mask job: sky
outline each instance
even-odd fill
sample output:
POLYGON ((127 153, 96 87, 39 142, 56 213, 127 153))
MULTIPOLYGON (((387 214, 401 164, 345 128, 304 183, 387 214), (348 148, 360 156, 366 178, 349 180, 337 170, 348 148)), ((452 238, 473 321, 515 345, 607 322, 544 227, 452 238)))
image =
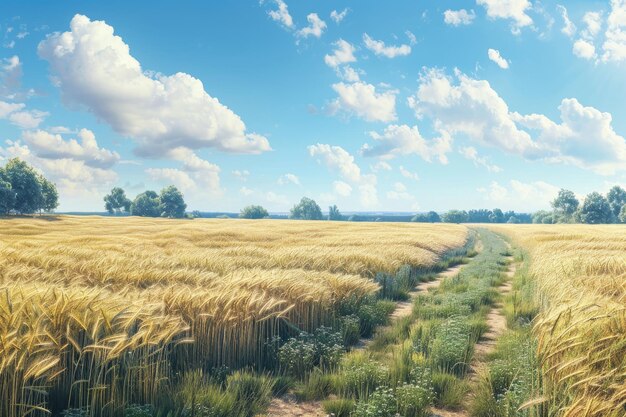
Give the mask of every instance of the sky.
POLYGON ((257 0, 233 2, 213 1, 34 1, 3 0, 0 6, 0 165, 13 156, 23 158, 56 183, 60 196, 60 211, 103 211, 103 196, 114 186, 122 186, 131 199, 143 191, 175 184, 183 193, 191 211, 238 211, 248 204, 260 204, 272 212, 287 212, 303 195, 314 199, 324 208, 335 203, 343 211, 386 211, 405 212, 496 207, 525 212, 547 208, 560 188, 570 189, 580 196, 626 182, 626 0, 544 1, 517 0, 417 1, 333 1, 257 0))

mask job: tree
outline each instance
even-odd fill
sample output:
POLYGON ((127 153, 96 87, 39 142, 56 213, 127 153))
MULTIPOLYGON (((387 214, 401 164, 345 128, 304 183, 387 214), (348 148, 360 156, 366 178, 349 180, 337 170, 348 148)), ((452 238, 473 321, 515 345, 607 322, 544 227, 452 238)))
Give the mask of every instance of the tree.
POLYGON ((127 198, 123 189, 118 187, 114 187, 109 194, 104 197, 105 209, 111 214, 119 214, 122 210, 129 213, 132 202, 127 198))
POLYGON ((450 210, 442 216, 442 220, 443 222, 452 223, 464 223, 468 221, 468 215, 466 211, 454 210, 450 210))
POLYGON ((507 221, 507 223, 511 224, 515 224, 520 223, 519 219, 516 216, 512 215, 512 217, 511 215, 507 221))
POLYGON ((626 190, 616 185, 608 192, 607 196, 607 200, 611 208, 611 210, 616 220, 619 220, 620 213, 622 208, 626 203, 626 190))
POLYGON ((7 215, 13 208, 15 203, 15 199, 16 195, 12 188, 11 184, 9 182, 4 180, 2 175, 0 175, 0 214, 7 215))
POLYGON ((10 183, 12 189, 15 194, 15 199, 13 205, 13 210, 18 213, 23 214, 33 213, 37 211, 42 207, 43 199, 41 186, 40 175, 30 166, 25 162, 17 158, 9 160, 4 169, 4 176, 6 181, 10 183))
POLYGON ((183 195, 175 186, 171 185, 161 190, 160 196, 160 204, 159 206, 161 217, 176 218, 183 218, 185 215, 185 210, 187 206, 184 200, 183 195))
POLYGON ((251 219, 261 219, 269 216, 268 211, 263 207, 259 205, 250 205, 243 208, 239 215, 240 218, 251 219))
POLYGON ((613 213, 607 199, 597 192, 593 192, 587 195, 580 211, 580 219, 583 223, 592 224, 599 224, 610 223, 613 217, 613 213))
POLYGON ((41 175, 40 174, 39 178, 42 196, 40 208, 47 212, 51 212, 59 206, 58 198, 58 192, 55 185, 41 175))
POLYGON ((329 211, 328 220, 334 221, 338 221, 343 219, 343 217, 340 212, 337 206, 335 205, 334 205, 329 207, 329 211))
POLYGON ((153 217, 159 217, 161 213, 159 207, 160 203, 160 199, 158 195, 155 191, 148 190, 136 196, 130 207, 130 214, 134 216, 153 217))
POLYGON ((532 214, 532 223, 537 224, 551 224, 553 221, 553 213, 548 211, 542 210, 541 210, 532 214))
POLYGON ((468 221, 471 223, 491 223, 492 211, 484 209, 478 210, 468 210, 468 221))
POLYGON ((294 219, 309 220, 320 220, 323 218, 322 214, 321 209, 317 203, 313 200, 307 197, 303 197, 300 202, 291 209, 290 218, 294 219))
POLYGON ((440 218, 439 214, 434 211, 430 211, 427 213, 419 213, 414 216, 411 220, 411 222, 433 223, 436 223, 441 222, 441 218, 440 218))
POLYGON ((497 208, 495 208, 491 213, 489 217, 491 223, 503 223, 505 218, 503 213, 501 209, 497 208))
POLYGON ((623 205, 621 209, 619 219, 622 223, 626 223, 626 204, 623 205))
POLYGON ((555 199, 551 204, 556 214, 564 220, 562 221, 570 221, 575 213, 579 206, 579 202, 575 195, 571 190, 561 189, 555 199))

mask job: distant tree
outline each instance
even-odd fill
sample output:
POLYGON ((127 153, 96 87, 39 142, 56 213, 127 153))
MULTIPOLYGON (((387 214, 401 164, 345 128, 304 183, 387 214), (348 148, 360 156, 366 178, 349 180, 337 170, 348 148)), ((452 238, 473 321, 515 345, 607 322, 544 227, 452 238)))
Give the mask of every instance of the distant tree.
POLYGON ((468 210, 468 222, 473 223, 491 223, 492 214, 493 214, 491 210, 483 209, 478 210, 468 210))
POLYGON ((294 219, 309 220, 320 220, 323 218, 322 214, 321 209, 317 203, 313 200, 307 197, 303 197, 300 202, 291 209, 290 218, 294 219))
POLYGON ((193 218, 201 218, 202 216, 201 212, 197 210, 193 210, 191 214, 193 218))
POLYGON ((578 208, 580 203, 573 192, 565 189, 561 189, 556 197, 551 204, 560 221, 565 222, 569 222, 572 218, 578 208))
POLYGON ((607 200, 611 208, 611 210, 616 220, 619 221, 619 218, 622 207, 626 204, 626 190, 616 185, 608 192, 607 196, 607 200))
POLYGON ((130 214, 134 216, 151 217, 159 217, 161 213, 160 210, 160 200, 159 196, 156 192, 151 190, 148 190, 144 192, 136 196, 136 197, 131 204, 130 209, 130 214))
POLYGON ((468 215, 466 211, 455 210, 451 210, 447 212, 442 216, 442 221, 448 223, 464 223, 468 221, 468 215))
POLYGON ((512 217, 511 215, 507 221, 507 223, 511 224, 515 224, 520 223, 519 219, 516 216, 512 215, 512 217))
POLYGON ((8 161, 4 168, 4 175, 5 181, 9 182, 15 195, 15 199, 13 205, 13 210, 18 213, 23 214, 33 213, 41 209, 43 205, 43 198, 41 186, 40 175, 29 165, 18 158, 13 158, 8 161))
POLYGON ((592 192, 586 196, 586 197, 580 211, 580 218, 581 222, 589 224, 598 224, 611 223, 613 217, 613 213, 607 199, 597 192, 592 192))
POLYGON ((175 186, 171 185, 161 190, 160 197, 160 203, 159 208, 161 217, 174 218, 183 218, 185 215, 185 210, 187 206, 184 200, 183 195, 175 186))
POLYGON ((626 223, 626 204, 623 206, 622 206, 619 217, 619 219, 622 223, 626 223))
POLYGON ((126 196, 125 192, 122 188, 114 187, 109 194, 104 197, 105 209, 111 214, 118 214, 122 212, 129 212, 132 203, 126 196))
POLYGON ((352 215, 348 217, 348 219, 349 222, 355 222, 362 221, 361 217, 355 214, 352 215))
POLYGON ((501 209, 497 208, 493 209, 495 210, 492 210, 490 217, 489 215, 490 221, 492 223, 503 223, 505 220, 504 214, 501 209))
POLYGON ((419 213, 414 216, 411 220, 411 222, 432 223, 436 223, 441 222, 441 218, 440 218, 439 214, 433 211, 429 211, 428 213, 419 213))
POLYGON ((337 206, 335 205, 334 205, 329 207, 329 211, 328 220, 335 221, 339 221, 343 219, 343 217, 340 212, 337 206))
POLYGON ((240 218, 251 219, 261 219, 269 216, 269 215, 266 209, 259 205, 250 205, 243 208, 239 215, 240 218))
POLYGON ((553 213, 548 211, 542 210, 533 213, 532 218, 532 223, 537 224, 551 224, 553 221, 553 213))
POLYGON ((41 209, 47 212, 51 212, 59 206, 58 198, 58 192, 55 185, 45 178, 39 174, 39 179, 42 196, 40 208, 41 209))
POLYGON ((0 169, 0 215, 6 215, 14 208, 16 194, 13 190, 11 185, 8 181, 4 180, 0 169))

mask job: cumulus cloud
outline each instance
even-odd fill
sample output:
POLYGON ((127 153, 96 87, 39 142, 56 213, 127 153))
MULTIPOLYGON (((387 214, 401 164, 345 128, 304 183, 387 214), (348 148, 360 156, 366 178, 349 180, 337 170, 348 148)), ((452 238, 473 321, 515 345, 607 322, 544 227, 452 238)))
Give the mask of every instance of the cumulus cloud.
POLYGON ((384 161, 378 161, 378 162, 372 165, 370 165, 370 169, 374 172, 385 171, 391 171, 392 169, 391 165, 388 163, 384 161))
POLYGON ((599 34, 602 27, 602 12, 586 12, 583 17, 583 21, 585 25, 585 29, 583 30, 581 34, 585 39, 592 40, 599 34))
POLYGON ((176 168, 149 168, 144 171, 150 176, 150 178, 154 181, 167 185, 174 185, 182 191, 186 192, 197 189, 195 183, 188 173, 176 168))
POLYGON ((572 50, 575 56, 585 59, 590 60, 596 58, 596 52, 594 44, 586 40, 582 39, 578 39, 578 40, 574 42, 572 50))
POLYGON ((352 186, 349 184, 343 181, 334 181, 333 184, 333 189, 336 194, 342 197, 349 197, 352 193, 352 186))
POLYGON ((318 162, 323 163, 332 170, 337 170, 346 179, 357 182, 361 179, 361 171, 358 165, 356 164, 352 155, 340 146, 333 146, 326 144, 317 143, 317 144, 308 146, 309 155, 315 158, 317 158, 318 162))
POLYGON ((327 26, 325 22, 315 13, 310 13, 307 17, 307 21, 309 22, 309 26, 303 28, 298 31, 297 34, 300 37, 306 38, 310 36, 320 38, 323 32, 327 26))
POLYGON ((533 211, 550 208, 550 203, 559 191, 559 187, 553 185, 543 181, 524 182, 517 180, 511 180, 508 184, 502 185, 494 180, 488 187, 483 187, 476 189, 479 193, 483 194, 485 201, 498 206, 504 210, 533 211))
POLYGON ((278 8, 276 10, 272 10, 268 11, 268 14, 272 20, 278 22, 288 28, 293 28, 294 26, 293 20, 288 10, 287 4, 282 0, 274 0, 278 8))
POLYGON ((22 64, 18 56, 16 55, 3 59, 0 63, 0 93, 4 96, 11 96, 17 92, 20 86, 23 72, 22 68, 22 64))
POLYGON ((444 23, 455 26, 464 25, 470 25, 476 17, 474 10, 468 11, 464 9, 456 10, 449 10, 444 11, 444 23))
POLYGON ((278 181, 277 181, 279 185, 285 185, 290 183, 296 185, 301 185, 299 177, 294 174, 290 173, 288 173, 284 175, 280 177, 279 177, 278 181))
POLYGON ((488 58, 495 63, 501 68, 504 69, 508 69, 509 67, 509 63, 506 59, 502 57, 499 51, 494 49, 489 48, 488 51, 488 58))
POLYGON ((405 56, 411 54, 411 46, 404 44, 397 46, 390 45, 386 45, 383 41, 375 40, 366 33, 363 36, 363 40, 366 48, 370 50, 379 56, 384 56, 388 58, 394 58, 398 56, 405 56))
POLYGON ((347 15, 349 10, 345 8, 340 12, 336 11, 338 10, 333 10, 330 15, 331 19, 337 23, 337 24, 341 22, 346 16, 347 15))
POLYGON ((399 168, 400 174, 404 177, 412 180, 417 181, 419 180, 419 176, 418 174, 407 169, 403 166, 401 165, 399 168))
POLYGON ((331 102, 328 109, 331 114, 336 114, 342 111, 350 115, 355 115, 367 121, 372 121, 389 122, 396 119, 395 105, 396 101, 396 92, 392 90, 380 92, 377 92, 375 86, 363 82, 345 83, 341 82, 332 85, 332 87, 338 95, 337 99, 331 102))
POLYGON ((503 171, 499 166, 490 163, 488 158, 479 156, 478 151, 472 145, 467 147, 460 147, 459 152, 462 156, 471 161, 477 166, 481 166, 485 168, 490 172, 497 173, 503 171))
POLYGON ((619 62, 626 59, 626 0, 611 0, 611 11, 607 20, 607 29, 605 35, 605 40, 602 46, 603 51, 602 60, 606 62, 610 61, 619 62))
POLYGON ((22 139, 36 155, 42 158, 53 159, 71 159, 77 161, 83 161, 87 166, 106 169, 111 167, 120 161, 119 153, 99 147, 93 132, 87 129, 81 129, 77 135, 78 140, 74 139, 64 140, 60 134, 54 134, 43 130, 29 131, 23 132, 22 139))
MULTIPOLYGON (((172 159, 182 163, 181 171, 191 180, 192 184, 188 189, 197 190, 198 192, 207 193, 215 195, 221 195, 222 191, 220 184, 220 167, 199 157, 196 153, 186 148, 182 147, 171 150, 167 156, 172 159)), ((183 180, 183 176, 177 177, 184 181, 185 186, 187 186, 187 182, 183 180)))
POLYGON ((326 64, 334 69, 340 65, 349 63, 357 61, 354 55, 355 49, 353 45, 342 39, 340 39, 333 43, 335 47, 331 55, 325 55, 324 59, 326 64))
POLYGON ((499 148, 508 153, 519 155, 532 160, 540 159, 557 163, 567 163, 603 174, 626 170, 626 140, 613 130, 611 114, 602 112, 592 107, 585 107, 574 98, 563 99, 559 107, 561 120, 558 124, 542 114, 523 115, 510 111, 506 103, 486 81, 473 79, 457 71, 458 84, 453 84, 451 79, 439 70, 427 70, 423 75, 417 93, 408 100, 419 118, 429 117, 438 131, 448 132, 451 136, 462 135, 481 143, 499 148))
POLYGON ((562 33, 569 37, 571 37, 575 34, 577 29, 575 25, 569 18, 567 8, 561 5, 557 5, 557 8, 563 20, 563 26, 561 30, 562 33))
POLYGON ((250 174, 251 173, 247 170, 233 170, 232 173, 233 176, 238 179, 245 182, 248 178, 250 174))
POLYGON ((445 133, 439 138, 431 140, 426 140, 421 134, 416 126, 411 127, 407 125, 388 125, 382 133, 370 132, 370 136, 375 142, 374 147, 366 144, 361 148, 362 156, 373 157, 378 157, 382 159, 391 159, 398 156, 414 154, 429 162, 435 159, 444 164, 447 163, 446 153, 450 152, 451 146, 450 136, 445 133))
POLYGON ((532 25, 534 20, 525 12, 533 5, 527 0, 477 0, 477 4, 483 6, 486 10, 488 17, 494 19, 506 19, 512 21, 512 31, 514 34, 518 34, 521 28, 532 25))
POLYGON ((211 147, 230 152, 249 153, 259 153, 271 149, 268 140, 259 134, 247 133, 245 125, 239 116, 206 92, 201 81, 188 74, 180 72, 169 76, 143 70, 140 64, 130 53, 129 46, 118 36, 114 35, 114 28, 102 21, 91 21, 87 16, 75 15, 70 24, 70 31, 51 35, 39 44, 38 50, 39 56, 48 61, 55 84, 59 86, 64 100, 68 105, 85 107, 99 118, 110 124, 118 133, 135 139, 138 143, 137 153, 142 156, 157 157, 167 154, 170 150, 182 147, 193 149, 211 147))

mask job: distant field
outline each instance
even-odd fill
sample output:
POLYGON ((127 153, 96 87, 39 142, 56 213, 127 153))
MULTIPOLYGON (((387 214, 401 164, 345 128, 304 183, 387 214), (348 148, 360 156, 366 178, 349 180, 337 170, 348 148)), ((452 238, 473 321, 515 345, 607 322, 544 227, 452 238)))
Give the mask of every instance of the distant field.
POLYGON ((567 417, 582 416, 606 417, 626 415, 626 225, 503 225, 490 227, 510 236, 516 244, 528 250, 530 257, 530 276, 534 279, 535 295, 541 309, 534 328, 539 341, 539 356, 545 378, 544 385, 553 408, 562 410, 560 414, 567 417))
POLYGON ((97 409, 116 403, 148 403, 159 395, 159 383, 182 363, 239 366, 262 363, 266 341, 290 324, 309 330, 331 321, 340 305, 374 294, 380 286, 372 280, 378 272, 395 273, 401 266, 426 267, 434 265, 446 251, 462 246, 467 238, 467 228, 456 225, 327 222, 218 220, 180 220, 60 216, 57 220, 0 219, 0 386, 7 387, 0 394, 0 415, 7 416, 21 415, 47 399, 51 408, 64 406, 71 395, 72 403, 97 409))

